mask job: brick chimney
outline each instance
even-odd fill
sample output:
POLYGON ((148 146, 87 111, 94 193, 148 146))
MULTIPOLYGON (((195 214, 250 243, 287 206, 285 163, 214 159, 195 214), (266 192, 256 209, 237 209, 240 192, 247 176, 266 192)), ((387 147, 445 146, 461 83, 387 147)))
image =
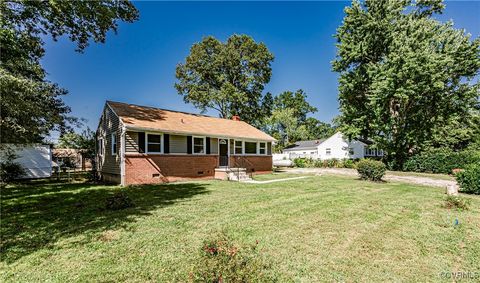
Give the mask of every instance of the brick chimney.
POLYGON ((238 115, 234 115, 234 117, 233 115, 231 119, 235 121, 241 121, 240 117, 238 115))

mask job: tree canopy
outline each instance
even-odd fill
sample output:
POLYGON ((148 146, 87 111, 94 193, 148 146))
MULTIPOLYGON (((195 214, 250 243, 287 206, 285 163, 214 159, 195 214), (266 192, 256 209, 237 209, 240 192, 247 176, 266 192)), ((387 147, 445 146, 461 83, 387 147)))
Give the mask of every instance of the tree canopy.
POLYGON ((117 31, 118 21, 134 22, 138 17, 138 12, 130 2, 126 1, 0 1, 0 12, 2 16, 0 20, 0 44, 2 48, 2 53, 0 70, 1 112, 1 143, 17 143, 40 142, 52 130, 64 131, 77 120, 69 116, 70 109, 61 98, 69 92, 56 84, 46 79, 46 72, 41 65, 40 61, 45 54, 43 36, 49 35, 55 40, 62 36, 66 36, 77 45, 77 51, 83 52, 91 40, 95 42, 104 42, 109 30, 117 31))
POLYGON ((300 140, 319 139, 327 137, 333 134, 335 130, 330 124, 322 122, 313 117, 306 117, 316 112, 317 108, 311 105, 307 100, 307 95, 301 88, 295 92, 289 91, 285 91, 271 99, 272 103, 271 113, 268 114, 263 125, 263 129, 278 140, 276 150, 280 150, 286 146, 300 140))
POLYGON ((196 43, 191 47, 190 52, 184 63, 178 64, 176 70, 176 76, 178 80, 175 86, 179 94, 184 96, 184 101, 193 105, 204 111, 210 108, 216 110, 221 118, 229 118, 234 115, 240 116, 242 120, 258 126, 265 115, 264 107, 270 107, 271 97, 262 95, 263 87, 270 81, 271 73, 271 66, 274 56, 263 43, 257 43, 250 36, 234 34, 224 43, 211 36, 206 37, 200 42, 196 43))
POLYGON ((337 42, 337 56, 333 63, 333 70, 340 73, 339 86, 340 115, 341 130, 350 137, 361 137, 371 139, 380 147, 387 151, 389 160, 399 168, 410 153, 420 150, 422 145, 429 141, 435 128, 454 117, 462 117, 478 105, 479 91, 479 84, 474 81, 480 67, 479 48, 480 42, 478 38, 473 40, 464 31, 453 28, 453 22, 442 23, 432 18, 433 14, 442 12, 444 6, 441 0, 405 1, 353 1, 351 6, 345 9, 345 17, 336 34, 337 42))

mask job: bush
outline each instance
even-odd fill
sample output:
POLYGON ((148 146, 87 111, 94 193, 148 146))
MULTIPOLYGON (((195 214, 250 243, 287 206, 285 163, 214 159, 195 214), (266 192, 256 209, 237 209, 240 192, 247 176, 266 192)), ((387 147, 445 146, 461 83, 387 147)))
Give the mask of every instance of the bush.
POLYGON ((355 167, 355 162, 351 159, 345 159, 343 162, 343 167, 346 168, 355 168, 356 166, 355 167))
POLYGON ((306 167, 305 164, 305 159, 301 158, 295 158, 293 161, 294 166, 297 167, 302 168, 306 167))
POLYGON ((15 153, 11 150, 7 148, 2 153, 0 165, 0 183, 9 183, 14 180, 18 179, 24 175, 25 171, 23 167, 19 164, 13 161, 17 158, 15 153))
POLYGON ((445 202, 444 207, 451 209, 451 208, 455 208, 461 210, 468 210, 470 205, 470 200, 457 196, 450 195, 445 198, 445 202))
POLYGON ((119 210, 135 206, 133 202, 127 194, 121 191, 120 191, 111 196, 106 199, 106 203, 105 205, 107 210, 119 210))
POLYGON ((254 245, 243 246, 237 245, 228 237, 224 234, 220 234, 204 242, 201 248, 200 257, 193 271, 190 275, 195 282, 267 282, 274 281, 272 275, 267 272, 270 268, 260 255, 257 247, 258 241, 254 245))
POLYGON ((438 148, 429 150, 411 157, 404 163, 403 170, 406 171, 422 172, 451 174, 453 169, 464 168, 469 164, 480 163, 480 151, 476 150, 468 150, 456 152, 446 148, 438 148))
POLYGON ((459 172, 455 175, 458 183, 460 187, 460 191, 463 192, 467 193, 480 194, 480 164, 471 164, 465 168, 465 170, 459 172))
POLYGON ((377 161, 369 159, 363 159, 357 163, 357 170, 361 178, 361 179, 375 181, 380 181, 384 175, 386 171, 386 167, 385 164, 380 161, 377 161))

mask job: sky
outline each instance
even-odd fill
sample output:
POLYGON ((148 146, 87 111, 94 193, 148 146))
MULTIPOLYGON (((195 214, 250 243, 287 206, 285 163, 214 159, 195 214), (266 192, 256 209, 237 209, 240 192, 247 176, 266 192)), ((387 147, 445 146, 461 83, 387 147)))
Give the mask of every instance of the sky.
MULTIPOLYGON (((192 44, 201 41, 202 37, 211 35, 223 41, 233 34, 246 34, 252 36, 256 42, 264 42, 275 57, 272 67, 272 76, 264 91, 276 95, 287 90, 303 89, 307 93, 309 102, 319 110, 311 116, 329 123, 338 113, 338 74, 331 71, 331 62, 335 57, 335 32, 344 17, 343 9, 349 5, 349 1, 291 2, 153 2, 133 2, 140 14, 139 21, 132 23, 120 23, 117 34, 109 33, 105 44, 93 43, 82 53, 75 52, 75 44, 64 38, 56 42, 46 38, 46 55, 41 62, 48 73, 48 79, 67 89, 69 93, 63 100, 71 107, 73 116, 86 119, 86 125, 95 130, 105 101, 110 100, 196 113, 201 112, 190 104, 186 104, 174 88, 176 65, 184 61, 192 44)), ((474 37, 480 36, 480 1, 447 1, 444 13, 436 18, 442 21, 453 20, 456 28, 463 28, 474 37)), ((218 116, 217 112, 208 110, 207 115, 218 116)))

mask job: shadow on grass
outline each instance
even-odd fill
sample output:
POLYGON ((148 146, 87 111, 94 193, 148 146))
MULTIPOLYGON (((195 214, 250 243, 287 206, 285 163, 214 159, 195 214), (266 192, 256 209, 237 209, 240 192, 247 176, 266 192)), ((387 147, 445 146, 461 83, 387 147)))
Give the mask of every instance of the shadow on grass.
POLYGON ((109 186, 81 183, 66 184, 62 183, 54 184, 19 184, 12 187, 2 188, 1 193, 1 241, 0 245, 1 261, 11 263, 35 251, 51 246, 61 239, 80 235, 87 239, 97 236, 101 231, 123 227, 129 222, 134 222, 137 216, 148 215, 153 210, 174 204, 183 201, 196 195, 208 193, 207 184, 191 183, 178 183, 159 185, 148 185, 127 187, 109 186), (135 203, 134 207, 116 211, 112 211, 105 209, 106 198, 121 190, 126 193, 135 203))

